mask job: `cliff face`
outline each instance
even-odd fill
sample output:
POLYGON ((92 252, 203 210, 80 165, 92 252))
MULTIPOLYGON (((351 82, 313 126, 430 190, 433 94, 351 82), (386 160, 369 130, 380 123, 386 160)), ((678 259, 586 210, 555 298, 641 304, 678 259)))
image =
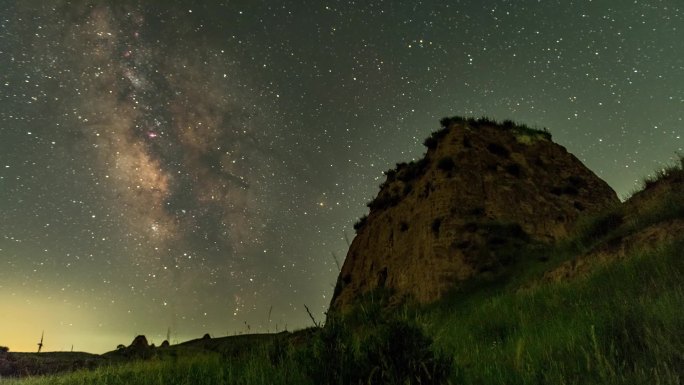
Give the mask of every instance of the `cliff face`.
POLYGON ((369 204, 369 216, 357 224, 357 235, 351 245, 339 277, 331 305, 331 311, 342 310, 363 294, 378 288, 388 289, 397 301, 407 296, 423 303, 434 301, 461 282, 477 275, 497 271, 509 265, 517 258, 516 251, 527 242, 550 242, 565 236, 581 213, 597 212, 619 202, 615 192, 562 146, 552 143, 548 134, 507 124, 502 126, 486 121, 443 120, 444 127, 426 140, 427 152, 422 160, 408 164, 399 164, 396 169, 389 171, 376 199, 369 204))

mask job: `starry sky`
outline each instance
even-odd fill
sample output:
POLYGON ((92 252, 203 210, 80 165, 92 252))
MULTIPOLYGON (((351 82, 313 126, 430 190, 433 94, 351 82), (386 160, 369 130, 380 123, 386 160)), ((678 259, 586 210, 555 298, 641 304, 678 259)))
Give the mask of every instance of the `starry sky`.
POLYGON ((365 203, 375 196, 386 169, 423 155, 422 140, 438 127, 440 117, 456 115, 510 119, 552 131, 555 141, 567 147, 625 198, 639 186, 639 179, 672 161, 684 146, 684 7, 680 0, 464 0, 370 1, 278 0, 192 1, 0 0, 0 343, 15 351, 34 351, 43 330, 46 350, 108 351, 142 333, 159 345, 169 332, 172 342, 201 337, 290 330, 311 325, 304 304, 322 321, 357 218, 367 212, 365 203))

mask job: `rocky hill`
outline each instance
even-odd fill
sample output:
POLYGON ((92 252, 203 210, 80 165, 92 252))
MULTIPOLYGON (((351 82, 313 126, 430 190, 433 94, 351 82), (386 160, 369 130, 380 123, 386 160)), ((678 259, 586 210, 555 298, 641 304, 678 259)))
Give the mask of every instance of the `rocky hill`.
POLYGON ((381 186, 377 198, 368 204, 370 212, 355 225, 357 235, 351 245, 338 280, 331 304, 331 311, 343 310, 360 296, 377 289, 391 293, 392 299, 398 301, 408 298, 424 303, 432 302, 470 278, 499 272, 523 257, 518 251, 534 243, 551 243, 566 236, 580 215, 597 213, 619 203, 616 193, 563 147, 552 142, 549 132, 516 125, 509 121, 500 124, 486 119, 445 118, 441 121, 442 129, 434 133, 424 143, 428 150, 423 159, 409 163, 402 163, 386 173, 387 179, 381 186))
POLYGON ((586 224, 580 224, 576 242, 583 242, 587 251, 578 255, 545 273, 542 282, 558 281, 585 275, 598 267, 623 259, 636 252, 645 253, 670 244, 683 238, 684 230, 684 158, 680 158, 680 164, 663 169, 654 177, 646 179, 643 189, 637 192, 622 204, 602 213, 586 224))

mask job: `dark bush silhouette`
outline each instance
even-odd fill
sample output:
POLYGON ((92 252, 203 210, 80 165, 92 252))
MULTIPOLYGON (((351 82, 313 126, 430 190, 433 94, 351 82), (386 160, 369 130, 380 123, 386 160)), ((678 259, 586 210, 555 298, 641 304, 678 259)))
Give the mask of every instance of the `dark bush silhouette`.
POLYGON ((391 182, 395 180, 396 178, 396 173, 397 173, 395 169, 391 169, 389 170, 384 172, 384 173, 387 177, 387 182, 391 182))
POLYGON ((457 124, 466 122, 466 118, 459 116, 456 116, 452 117, 445 117, 441 119, 440 120, 440 124, 442 128, 447 128, 452 124, 457 124))
POLYGON ((405 182, 410 182, 414 180, 420 176, 425 170, 428 164, 428 159, 423 158, 418 161, 413 161, 409 163, 401 163, 397 164, 397 177, 400 181, 405 182))
MULTIPOLYGON (((400 202, 401 198, 400 196, 392 194, 391 192, 387 192, 383 193, 381 192, 376 198, 371 201, 367 203, 367 208, 368 207, 372 210, 377 210, 384 209, 395 206, 400 202)), ((407 184, 405 187, 405 195, 411 191, 406 192, 406 188, 411 186, 407 184)))
POLYGON ((430 137, 426 138, 423 143, 428 149, 435 149, 437 146, 439 142, 448 132, 448 128, 443 128, 443 129, 433 132, 430 137))
POLYGON ((500 125, 496 120, 494 120, 487 117, 473 118, 474 117, 466 118, 460 116, 446 117, 440 120, 440 124, 443 128, 447 128, 451 126, 451 124, 461 124, 466 123, 470 128, 477 129, 486 126, 491 126, 506 130, 510 130, 521 134, 536 137, 540 137, 550 141, 552 140, 552 136, 549 131, 545 128, 540 129, 532 128, 524 124, 517 124, 513 121, 509 119, 504 120, 500 125))
POLYGON ((425 334, 419 326, 409 321, 397 319, 382 320, 382 316, 374 320, 371 329, 357 334, 343 319, 331 318, 303 359, 309 363, 310 377, 318 384, 403 384, 407 383, 418 384, 442 384, 446 382, 452 366, 451 359, 433 351, 431 338, 425 334), (353 339, 360 338, 359 342, 353 339))
POLYGON ((684 181, 684 154, 677 154, 678 158, 677 162, 657 171, 655 175, 644 178, 642 182, 642 186, 644 190, 650 189, 661 181, 667 179, 674 181, 684 181))
POLYGON ((354 229, 357 233, 361 231, 366 224, 367 222, 368 217, 367 215, 363 215, 356 223, 354 223, 353 227, 354 229))

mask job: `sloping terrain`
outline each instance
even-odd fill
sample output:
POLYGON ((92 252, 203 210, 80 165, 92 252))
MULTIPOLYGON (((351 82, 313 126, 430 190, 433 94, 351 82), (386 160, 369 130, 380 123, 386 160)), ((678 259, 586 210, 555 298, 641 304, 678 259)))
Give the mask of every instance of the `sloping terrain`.
POLYGON ((581 224, 577 230, 576 241, 585 246, 588 250, 546 273, 544 277, 545 281, 558 281, 586 274, 598 266, 621 260, 632 253, 657 249, 682 238, 684 233, 684 158, 681 158, 682 164, 669 167, 661 171, 654 177, 645 181, 643 190, 637 192, 626 201, 581 224))

